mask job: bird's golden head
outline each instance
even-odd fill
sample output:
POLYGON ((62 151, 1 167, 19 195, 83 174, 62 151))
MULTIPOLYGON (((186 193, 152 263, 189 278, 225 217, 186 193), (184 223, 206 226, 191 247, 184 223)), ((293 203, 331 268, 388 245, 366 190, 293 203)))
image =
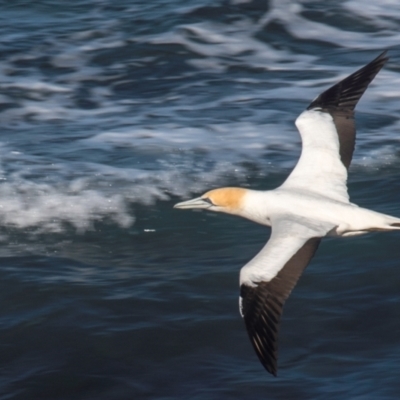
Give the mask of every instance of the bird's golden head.
POLYGON ((244 199, 246 193, 246 189, 231 187, 221 188, 208 191, 200 197, 176 204, 173 208, 180 208, 184 209, 195 208, 208 209, 214 211, 219 211, 231 213, 237 213, 242 207, 244 199))
POLYGON ((216 189, 209 191, 200 197, 209 199, 213 205, 231 210, 237 210, 241 208, 244 196, 245 196, 246 189, 231 187, 227 187, 229 188, 224 188, 216 189))

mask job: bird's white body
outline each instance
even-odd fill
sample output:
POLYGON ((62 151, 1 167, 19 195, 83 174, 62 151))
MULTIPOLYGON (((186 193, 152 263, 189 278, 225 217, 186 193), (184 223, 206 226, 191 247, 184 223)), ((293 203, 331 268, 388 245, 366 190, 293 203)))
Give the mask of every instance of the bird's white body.
POLYGON ((352 203, 339 201, 310 191, 285 189, 283 186, 274 190, 268 191, 260 191, 246 190, 242 200, 244 205, 236 214, 263 225, 271 226, 271 220, 279 216, 284 216, 294 219, 301 220, 305 223, 313 221, 320 226, 326 228, 326 235, 331 236, 350 236, 350 235, 366 233, 376 230, 394 230, 400 228, 391 225, 395 223, 400 223, 400 219, 364 208, 358 206, 352 203))

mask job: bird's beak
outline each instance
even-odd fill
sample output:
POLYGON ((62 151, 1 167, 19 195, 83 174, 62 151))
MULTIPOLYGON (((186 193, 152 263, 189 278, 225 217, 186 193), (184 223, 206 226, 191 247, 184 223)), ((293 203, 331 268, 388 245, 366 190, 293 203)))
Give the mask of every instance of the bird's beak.
POLYGON ((174 205, 174 208, 185 209, 206 209, 211 207, 211 204, 204 199, 200 197, 198 198, 192 199, 187 201, 181 202, 174 205))

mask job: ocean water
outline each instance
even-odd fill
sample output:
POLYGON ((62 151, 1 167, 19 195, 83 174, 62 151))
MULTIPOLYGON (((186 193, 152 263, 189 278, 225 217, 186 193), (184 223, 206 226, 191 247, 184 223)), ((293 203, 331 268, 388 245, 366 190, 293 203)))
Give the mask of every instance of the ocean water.
POLYGON ((74 0, 64 3, 53 0, 2 0, 0 8, 0 399, 398 399, 400 395, 400 233, 384 233, 339 240, 326 238, 286 304, 281 328, 278 378, 267 375, 254 353, 238 311, 238 274, 241 267, 262 247, 270 234, 266 228, 229 216, 173 210, 173 204, 219 186, 235 185, 268 190, 282 183, 297 161, 301 142, 293 121, 317 94, 388 49, 390 59, 359 103, 357 116, 358 140, 348 182, 352 202, 400 217, 400 3, 388 0, 368 4, 362 0, 336 1, 196 0, 144 1, 74 0))

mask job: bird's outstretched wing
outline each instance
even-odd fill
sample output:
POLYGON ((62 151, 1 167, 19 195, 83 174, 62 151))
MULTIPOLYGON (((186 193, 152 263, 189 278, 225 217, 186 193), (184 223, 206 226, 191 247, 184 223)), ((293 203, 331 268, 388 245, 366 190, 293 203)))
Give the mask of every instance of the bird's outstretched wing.
POLYGON ((319 95, 301 115, 296 119, 296 125, 300 133, 302 141, 302 150, 300 158, 295 168, 281 187, 286 188, 312 191, 337 200, 348 202, 347 184, 347 170, 351 162, 355 144, 356 131, 354 121, 354 108, 370 83, 388 59, 383 51, 376 59, 319 95))
POLYGON ((266 370, 276 376, 277 372, 278 344, 278 334, 283 305, 317 249, 321 239, 332 227, 316 221, 302 221, 297 216, 284 215, 275 217, 272 221, 272 231, 270 239, 261 251, 248 263, 240 271, 240 311, 245 323, 250 339, 259 358, 266 370))

